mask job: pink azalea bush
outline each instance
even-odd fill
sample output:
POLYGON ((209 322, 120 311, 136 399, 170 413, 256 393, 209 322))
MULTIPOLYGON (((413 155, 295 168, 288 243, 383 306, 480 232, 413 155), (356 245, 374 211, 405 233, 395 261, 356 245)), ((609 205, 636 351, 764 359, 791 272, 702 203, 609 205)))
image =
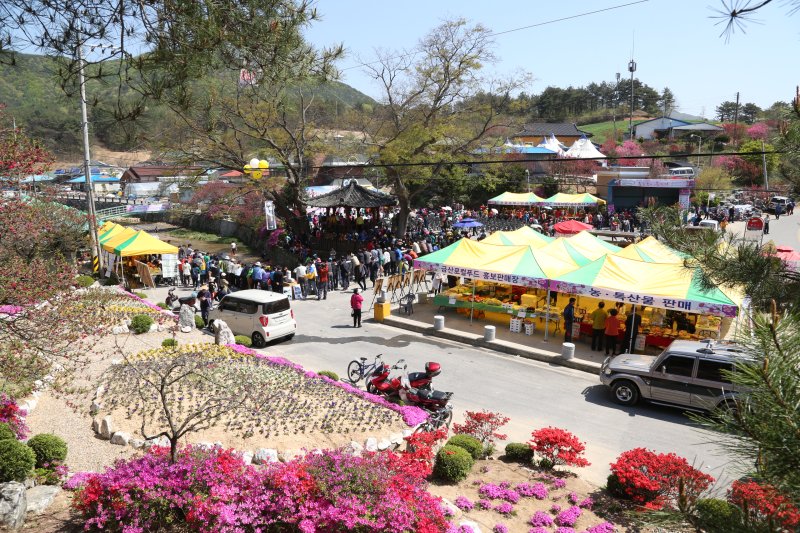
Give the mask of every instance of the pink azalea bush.
POLYGON ((26 439, 29 433, 29 429, 25 421, 25 417, 27 413, 24 409, 20 409, 16 401, 12 398, 4 393, 0 393, 0 422, 6 422, 19 440, 26 439))
POLYGON ((570 527, 574 526, 577 520, 580 516, 582 514, 582 510, 577 506, 573 506, 557 514, 555 520, 556 524, 562 526, 570 527))
POLYGON ((439 500, 426 491, 426 481, 413 473, 417 470, 408 466, 402 454, 386 453, 355 457, 336 450, 310 454, 286 463, 275 463, 260 467, 246 464, 236 451, 217 448, 210 450, 188 447, 181 450, 176 463, 170 463, 168 450, 155 446, 148 454, 128 460, 121 460, 102 473, 85 476, 77 489, 71 505, 83 517, 86 529, 140 533, 184 525, 190 530, 202 533, 231 533, 246 530, 291 530, 303 532, 353 530, 368 532, 401 531, 440 532, 448 529, 439 500))

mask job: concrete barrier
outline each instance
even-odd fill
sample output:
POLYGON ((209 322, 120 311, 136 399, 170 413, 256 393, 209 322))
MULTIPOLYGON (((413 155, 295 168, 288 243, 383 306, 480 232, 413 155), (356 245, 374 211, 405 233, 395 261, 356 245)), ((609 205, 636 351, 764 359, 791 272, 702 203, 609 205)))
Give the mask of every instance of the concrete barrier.
POLYGON ((495 340, 496 336, 496 327, 492 325, 486 325, 484 328, 484 340, 488 342, 493 341, 495 340))
POLYGON ((435 315, 434 318, 434 330, 439 331, 443 330, 445 326, 445 317, 441 315, 435 315))
POLYGON ((562 345, 562 350, 561 355, 563 359, 568 360, 573 360, 575 353, 575 343, 564 342, 562 345))

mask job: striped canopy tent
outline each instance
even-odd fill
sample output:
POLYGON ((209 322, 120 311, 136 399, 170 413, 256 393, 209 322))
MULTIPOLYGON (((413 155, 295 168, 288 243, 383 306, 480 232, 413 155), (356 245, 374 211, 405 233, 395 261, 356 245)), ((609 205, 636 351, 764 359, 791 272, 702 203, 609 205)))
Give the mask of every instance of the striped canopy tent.
POLYGON ((621 252, 622 248, 609 243, 586 231, 582 231, 567 238, 568 243, 583 255, 591 259, 595 259, 601 256, 609 253, 614 254, 621 252))
POLYGON ((557 193, 543 201, 544 205, 555 206, 569 207, 595 205, 601 203, 605 205, 606 201, 591 194, 587 193, 567 194, 569 193, 557 193))
POLYGON ((481 242, 486 244, 505 245, 527 245, 535 248, 539 248, 553 241, 554 239, 539 232, 528 226, 523 226, 518 229, 511 231, 497 231, 493 233, 481 242))
POLYGON ((495 197, 488 200, 488 204, 515 206, 529 206, 544 203, 544 199, 533 193, 519 193, 505 192, 495 197))
POLYGON ((105 221, 98 229, 98 235, 103 233, 107 231, 118 224, 111 221, 105 221))
POLYGON ((504 246, 487 244, 469 239, 462 239, 447 247, 414 260, 415 267, 469 278, 528 286, 546 287, 547 280, 575 269, 575 263, 563 261, 525 245, 513 246, 504 246))
POLYGON ((584 255, 575 247, 570 244, 567 238, 560 237, 539 249, 548 256, 560 261, 569 263, 573 265, 573 269, 584 266, 597 258, 597 256, 590 258, 584 255))
POLYGON ((718 288, 704 290, 699 283, 700 271, 692 271, 678 264, 652 263, 611 255, 605 255, 572 272, 561 275, 551 282, 550 289, 563 293, 584 295, 596 298, 687 312, 728 317, 736 317, 739 304, 736 300, 718 288))
POLYGON ((146 255, 177 254, 178 248, 159 239, 142 230, 138 230, 133 236, 115 246, 109 251, 107 245, 104 245, 104 249, 118 256, 123 257, 146 255))
POLYGON ((683 264, 684 258, 680 253, 668 247, 653 237, 650 236, 638 243, 632 244, 624 248, 615 254, 618 256, 647 262, 658 263, 662 263, 683 264))
POLYGON ((100 244, 103 245, 103 248, 112 253, 115 245, 125 241, 136 233, 136 230, 117 225, 117 226, 111 229, 102 235, 99 236, 100 244), (106 248, 106 244, 110 246, 110 248, 106 248))

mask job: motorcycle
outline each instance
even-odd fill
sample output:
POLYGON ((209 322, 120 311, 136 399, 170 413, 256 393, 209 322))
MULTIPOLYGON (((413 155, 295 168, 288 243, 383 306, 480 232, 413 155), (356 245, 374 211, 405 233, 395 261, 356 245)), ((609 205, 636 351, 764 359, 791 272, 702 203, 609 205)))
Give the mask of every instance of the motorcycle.
POLYGON ((424 372, 405 373, 407 366, 404 359, 401 359, 391 367, 385 363, 381 364, 373 371, 372 375, 367 384, 367 391, 374 394, 382 395, 388 397, 397 397, 402 386, 402 377, 396 377, 390 378, 391 370, 402 370, 407 378, 412 388, 417 389, 430 389, 432 384, 432 379, 441 373, 441 364, 434 362, 426 362, 424 372))
POLYGON ((429 388, 416 388, 412 386, 409 373, 401 376, 401 387, 398 391, 398 395, 403 402, 419 407, 431 414, 442 414, 443 418, 442 423, 448 424, 452 418, 452 407, 448 404, 454 393, 436 390, 429 388))
POLYGON ((173 307, 173 303, 178 300, 178 296, 175 293, 175 289, 174 287, 169 289, 165 301, 167 308, 171 310, 173 307))

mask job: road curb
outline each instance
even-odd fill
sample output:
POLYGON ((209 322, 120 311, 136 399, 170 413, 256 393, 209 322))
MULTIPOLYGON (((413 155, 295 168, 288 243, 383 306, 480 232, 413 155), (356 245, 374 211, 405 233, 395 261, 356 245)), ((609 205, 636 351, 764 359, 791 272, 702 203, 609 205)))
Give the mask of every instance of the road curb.
POLYGON ((477 347, 485 348, 499 352, 570 368, 597 375, 600 370, 600 363, 575 359, 565 360, 559 353, 547 351, 501 340, 485 341, 483 336, 448 328, 437 330, 423 323, 394 316, 388 316, 380 323, 397 328, 415 332, 427 336, 441 338, 477 347))

